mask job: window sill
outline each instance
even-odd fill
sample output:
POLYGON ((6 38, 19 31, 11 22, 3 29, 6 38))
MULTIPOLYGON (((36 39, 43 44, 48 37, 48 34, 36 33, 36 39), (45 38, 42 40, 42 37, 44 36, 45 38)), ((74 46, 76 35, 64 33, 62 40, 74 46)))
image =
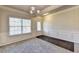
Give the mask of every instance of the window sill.
POLYGON ((8 34, 9 37, 13 37, 20 36, 32 34, 32 32, 28 32, 30 33, 24 33, 20 34, 10 35, 8 34))

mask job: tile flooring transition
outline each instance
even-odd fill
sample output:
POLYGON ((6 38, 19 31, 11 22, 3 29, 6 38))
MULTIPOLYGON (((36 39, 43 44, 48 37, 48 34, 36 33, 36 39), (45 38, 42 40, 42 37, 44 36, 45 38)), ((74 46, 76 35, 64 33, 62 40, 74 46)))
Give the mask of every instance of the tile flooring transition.
POLYGON ((72 52, 68 50, 55 45, 51 43, 45 41, 37 38, 33 38, 33 39, 28 40, 16 43, 9 45, 1 47, 0 48, 0 53, 72 53, 72 52))

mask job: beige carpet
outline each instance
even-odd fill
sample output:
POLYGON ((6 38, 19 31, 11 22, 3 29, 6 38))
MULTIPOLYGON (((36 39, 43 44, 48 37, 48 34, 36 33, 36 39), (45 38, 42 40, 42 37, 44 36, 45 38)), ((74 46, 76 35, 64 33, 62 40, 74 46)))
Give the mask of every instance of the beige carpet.
POLYGON ((24 41, 21 42, 17 43, 16 43, 6 46, 0 48, 0 52, 3 53, 70 53, 71 51, 65 49, 57 46, 48 42, 42 40, 37 38, 33 38, 35 39, 31 39, 27 41, 28 40, 24 41))

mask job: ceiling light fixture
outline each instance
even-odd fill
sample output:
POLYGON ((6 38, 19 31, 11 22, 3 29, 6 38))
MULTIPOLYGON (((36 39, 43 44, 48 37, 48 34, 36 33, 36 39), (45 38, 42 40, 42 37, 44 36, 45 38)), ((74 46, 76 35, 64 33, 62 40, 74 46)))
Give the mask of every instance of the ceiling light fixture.
POLYGON ((35 10, 35 7, 31 7, 31 10, 35 10))
POLYGON ((40 10, 34 7, 31 7, 30 14, 33 16, 38 16, 40 14, 40 10))
POLYGON ((40 10, 37 10, 38 15, 40 12, 40 10))
POLYGON ((44 13, 46 14, 42 14, 44 15, 48 15, 48 13, 44 13))
POLYGON ((33 14, 33 11, 31 9, 30 13, 33 14))

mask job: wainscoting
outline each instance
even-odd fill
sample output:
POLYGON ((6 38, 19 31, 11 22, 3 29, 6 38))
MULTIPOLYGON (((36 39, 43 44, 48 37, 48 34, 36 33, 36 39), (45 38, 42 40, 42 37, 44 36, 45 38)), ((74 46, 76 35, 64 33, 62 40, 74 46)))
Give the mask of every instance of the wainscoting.
POLYGON ((47 36, 43 35, 38 36, 36 37, 39 38, 49 42, 59 46, 69 50, 73 52, 74 52, 74 44, 75 43, 64 40, 60 39, 47 36))

